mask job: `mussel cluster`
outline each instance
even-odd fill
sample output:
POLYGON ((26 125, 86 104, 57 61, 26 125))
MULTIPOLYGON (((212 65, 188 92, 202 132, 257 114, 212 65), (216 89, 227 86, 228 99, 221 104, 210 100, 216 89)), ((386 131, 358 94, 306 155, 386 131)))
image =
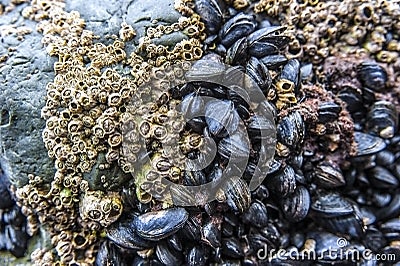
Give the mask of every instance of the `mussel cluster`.
POLYGON ((363 90, 352 90, 346 86, 335 87, 339 77, 327 75, 325 85, 314 86, 308 83, 310 71, 296 59, 288 59, 281 52, 290 43, 283 26, 273 24, 250 13, 245 13, 226 7, 221 2, 197 0, 195 9, 206 25, 205 56, 192 66, 206 76, 208 81, 193 81, 174 86, 158 100, 151 118, 138 126, 139 135, 146 138, 146 148, 153 160, 152 170, 146 169, 145 177, 123 190, 123 198, 126 205, 120 220, 106 229, 106 239, 100 248, 96 261, 97 265, 113 264, 152 265, 265 265, 331 264, 352 265, 357 261, 365 265, 378 265, 378 259, 357 258, 353 261, 325 252, 330 249, 339 252, 372 250, 373 254, 395 254, 388 263, 399 261, 398 230, 399 221, 398 168, 394 163, 397 158, 396 141, 398 113, 395 106, 387 101, 369 101, 373 94, 372 88, 386 88, 387 74, 377 63, 363 62, 358 64, 355 79, 363 86, 363 90), (206 139, 213 139, 217 153, 205 168, 192 170, 183 167, 163 156, 163 145, 168 145, 166 128, 162 137, 153 134, 163 123, 153 118, 164 115, 166 120, 172 107, 178 105, 190 119, 180 129, 180 149, 185 154, 179 160, 202 158, 202 146, 207 151, 206 139), (187 186, 197 186, 227 177, 223 173, 229 176, 229 182, 212 202, 204 202, 192 198, 205 195, 171 194, 173 203, 196 202, 198 206, 162 208, 157 201, 157 193, 162 194, 167 188, 160 183, 160 176, 187 186), (271 131, 271 123, 275 124, 277 141, 267 143, 276 146, 275 157, 264 157, 269 145, 261 144, 265 132, 271 131), (265 98, 258 103, 248 104, 252 92, 245 82, 255 84, 265 98), (259 172, 265 178, 257 188, 250 192, 251 178, 259 172), (314 251, 316 256, 293 259, 289 254, 314 251), (267 251, 280 249, 285 251, 282 257, 267 251), (248 159, 242 173, 235 168, 248 159), (153 197, 153 201, 142 197, 147 190, 153 197), (134 200, 135 188, 141 196, 134 200), (240 72, 250 80, 241 80, 240 72), (214 100, 203 101, 204 96, 214 100))
POLYGON ((17 257, 23 257, 25 253, 27 248, 27 244, 29 237, 26 231, 26 217, 21 213, 21 209, 16 203, 13 197, 13 193, 10 190, 10 184, 8 178, 5 176, 0 167, 0 250, 7 250, 12 254, 17 257))

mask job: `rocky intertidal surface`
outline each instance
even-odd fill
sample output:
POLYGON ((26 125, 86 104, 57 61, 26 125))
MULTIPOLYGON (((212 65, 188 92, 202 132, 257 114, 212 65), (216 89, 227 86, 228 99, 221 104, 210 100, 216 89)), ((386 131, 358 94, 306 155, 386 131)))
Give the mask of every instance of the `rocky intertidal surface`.
POLYGON ((93 2, 51 0, 13 1, 0 4, 1 52, 0 139, 0 248, 17 257, 27 257, 30 264, 41 265, 365 265, 391 265, 400 262, 400 135, 399 131, 400 91, 399 29, 400 1, 317 1, 233 0, 99 1, 93 2))

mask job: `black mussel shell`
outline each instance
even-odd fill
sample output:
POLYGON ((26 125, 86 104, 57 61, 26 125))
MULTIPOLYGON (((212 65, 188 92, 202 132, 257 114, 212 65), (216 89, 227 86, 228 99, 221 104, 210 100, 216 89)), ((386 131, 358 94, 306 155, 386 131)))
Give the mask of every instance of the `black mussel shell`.
POLYGON ((390 102, 386 101, 378 101, 373 104, 370 111, 367 116, 367 121, 366 126, 369 131, 374 133, 385 139, 392 138, 398 130, 398 113, 396 110, 396 106, 390 102))
POLYGON ((239 124, 240 118, 234 107, 233 101, 211 100, 206 104, 205 117, 206 121, 209 131, 213 136, 218 137, 224 137, 235 132, 239 124))
POLYGON ((145 239, 156 241, 167 237, 175 233, 182 228, 185 224, 188 218, 188 212, 183 208, 171 208, 169 209, 149 212, 138 216, 134 218, 133 222, 139 236, 145 239))
POLYGON ((185 96, 179 106, 179 110, 183 115, 189 119, 193 118, 202 114, 203 114, 204 102, 202 98, 193 93, 190 94, 185 96))
POLYGON ((165 241, 161 241, 157 244, 156 249, 156 255, 159 260, 165 265, 181 265, 183 260, 183 256, 182 252, 180 252, 169 246, 167 242, 165 241))
POLYGON ((339 167, 328 162, 322 162, 317 165, 317 166, 314 173, 314 179, 317 184, 322 187, 329 188, 344 186, 346 183, 345 179, 339 167))
POLYGON ((238 239, 234 238, 225 238, 227 239, 222 239, 222 248, 221 253, 231 258, 236 258, 238 259, 243 257, 244 255, 243 248, 242 250, 241 244, 238 239))
POLYGON ((233 134, 226 137, 219 142, 218 147, 218 153, 224 158, 228 159, 228 158, 234 162, 243 161, 243 160, 247 160, 250 152, 250 145, 247 136, 240 131, 238 131, 233 134))
POLYGON ((290 81, 294 83, 295 87, 296 88, 297 88, 299 84, 300 72, 300 62, 296 59, 290 59, 285 65, 282 70, 280 77, 281 79, 285 79, 290 81))
POLYGON ((286 218, 290 221, 294 222, 298 222, 304 219, 307 215, 310 209, 311 201, 310 195, 307 189, 303 186, 297 186, 294 192, 285 198, 283 198, 281 203, 283 212, 286 218))
POLYGON ((357 89, 350 87, 343 87, 338 93, 338 97, 346 103, 346 109, 353 115, 357 112, 365 112, 365 108, 363 98, 361 93, 359 89, 357 89))
POLYGON ((244 223, 250 224, 256 227, 263 227, 267 225, 268 223, 268 216, 267 209, 264 203, 263 203, 259 201, 255 201, 253 202, 252 202, 248 210, 245 211, 242 215, 242 219, 244 223))
POLYGON ((151 247, 155 244, 139 236, 136 231, 132 219, 125 220, 114 223, 108 227, 106 231, 107 237, 109 239, 119 246, 130 249, 140 250, 151 247))
POLYGON ((260 61, 256 58, 255 57, 251 57, 248 61, 246 67, 246 73, 259 87, 263 92, 266 96, 268 93, 268 91, 272 83, 272 79, 268 70, 266 66, 260 61))
POLYGON ((286 165, 286 166, 275 174, 267 177, 264 181, 264 182, 269 189, 274 193, 280 197, 285 197, 290 194, 294 192, 296 188, 296 179, 294 170, 290 165, 286 165))
POLYGON ((338 194, 339 193, 329 193, 327 194, 321 195, 315 198, 311 206, 312 210, 316 212, 322 217, 334 217, 352 214, 354 212, 352 203, 338 194))
POLYGON ((357 146, 357 156, 360 156, 373 154, 381 151, 386 148, 386 144, 382 138, 365 133, 359 132, 354 132, 354 138, 357 146))
POLYGON ((201 236, 202 234, 201 240, 213 248, 217 248, 221 246, 221 235, 220 224, 212 220, 210 220, 202 227, 201 232, 201 236))
POLYGON ((239 13, 226 22, 220 30, 219 35, 222 44, 226 47, 230 47, 234 43, 241 38, 246 36, 253 32, 257 24, 255 20, 253 15, 247 15, 243 13, 239 13))
POLYGON ((305 127, 303 119, 299 112, 295 111, 296 112, 291 113, 283 118, 279 123, 277 127, 277 133, 278 141, 287 146, 291 147, 295 147, 300 144, 303 140, 305 133, 305 127))
POLYGON ((12 198, 8 188, 10 184, 9 183, 7 178, 4 174, 0 168, 0 209, 6 209, 11 207, 15 204, 13 199, 12 198))
POLYGON ((104 241, 100 247, 97 254, 95 262, 95 266, 112 265, 119 265, 123 266, 128 265, 115 245, 108 241, 104 241))
POLYGON ((211 82, 214 81, 218 82, 222 77, 225 71, 225 66, 223 63, 222 58, 218 55, 214 53, 209 53, 201 58, 200 60, 194 62, 190 69, 187 71, 185 76, 188 81, 204 81, 206 80, 211 82))
POLYGON ((263 64, 269 69, 273 69, 274 70, 281 66, 285 65, 286 64, 288 60, 285 56, 280 54, 275 54, 277 55, 268 55, 260 59, 263 64))
POLYGON ((8 224, 4 226, 4 236, 2 236, 2 239, 5 243, 5 249, 7 250, 13 255, 18 258, 23 257, 27 248, 27 242, 29 237, 28 236, 23 227, 22 228, 16 227, 12 224, 8 224))
POLYGON ((376 91, 382 91, 385 87, 386 81, 387 83, 388 78, 387 74, 384 68, 374 62, 363 62, 357 67, 357 71, 358 77, 364 86, 365 86, 376 91))
POLYGON ((282 49, 289 43, 290 39, 288 36, 281 35, 280 33, 284 31, 287 28, 280 26, 273 26, 265 28, 256 31, 249 35, 247 38, 249 45, 249 53, 253 56, 260 58, 270 55, 278 53, 282 49))
POLYGON ((229 207, 234 211, 238 212, 242 212, 248 209, 250 205, 251 200, 251 196, 249 188, 246 182, 242 179, 238 177, 231 177, 227 183, 224 188, 225 195, 226 197, 226 201, 229 207))
POLYGON ((187 265, 192 266, 205 266, 207 262, 207 254, 205 249, 201 246, 195 246, 189 250, 186 257, 187 265))
POLYGON ((393 189, 397 187, 398 187, 399 183, 398 179, 394 176, 393 177, 392 173, 385 168, 378 166, 368 170, 367 173, 368 178, 373 186, 384 189, 393 189))
POLYGON ((328 122, 332 122, 339 118, 339 114, 342 108, 337 104, 334 102, 322 102, 324 103, 320 103, 318 109, 318 117, 320 122, 324 123, 328 122))
POLYGON ((248 42, 246 37, 243 37, 235 42, 228 50, 227 49, 225 63, 229 65, 232 65, 243 64, 247 61, 248 57, 248 42))
POLYGON ((258 140, 267 138, 272 136, 275 135, 275 125, 272 120, 270 120, 266 117, 262 115, 252 115, 248 121, 248 125, 247 127, 250 137, 251 135, 251 140, 258 140))
POLYGON ((221 23, 222 25, 223 15, 224 9, 225 9, 223 1, 217 0, 196 0, 195 3, 195 10, 197 14, 199 14, 205 24, 206 28, 206 31, 210 34, 216 34, 219 30, 221 23))

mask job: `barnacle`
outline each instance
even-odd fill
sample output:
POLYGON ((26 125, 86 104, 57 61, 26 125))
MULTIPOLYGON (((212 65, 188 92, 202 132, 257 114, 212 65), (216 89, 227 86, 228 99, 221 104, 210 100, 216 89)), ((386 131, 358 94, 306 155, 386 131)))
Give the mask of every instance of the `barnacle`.
POLYGON ((87 191, 82 197, 80 204, 80 215, 83 220, 88 219, 99 223, 103 226, 107 226, 109 225, 118 219, 122 212, 122 202, 120 198, 117 194, 113 193, 106 194, 101 191, 87 191))

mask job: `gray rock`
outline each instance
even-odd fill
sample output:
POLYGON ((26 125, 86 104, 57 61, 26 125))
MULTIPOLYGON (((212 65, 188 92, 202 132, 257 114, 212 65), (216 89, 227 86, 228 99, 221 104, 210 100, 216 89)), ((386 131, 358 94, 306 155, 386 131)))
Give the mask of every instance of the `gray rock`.
MULTIPOLYGON (((48 156, 41 137, 41 133, 45 125, 45 121, 40 116, 41 108, 45 105, 46 84, 54 78, 52 71, 55 59, 48 57, 41 43, 42 35, 34 31, 26 36, 21 42, 14 34, 6 36, 2 39, 1 51, 8 54, 9 58, 0 68, 0 82, 1 86, 0 103, 0 160, 1 166, 5 173, 10 179, 11 183, 18 187, 22 186, 28 182, 28 174, 40 175, 46 180, 51 180, 54 175, 54 162, 48 156)), ((10 13, 0 17, 0 25, 7 25, 11 22, 10 17, 16 20, 14 24, 20 26, 24 25, 35 30, 36 23, 25 20, 21 17, 15 15, 20 13, 24 5, 20 5, 10 13)))
POLYGON ((127 174, 123 172, 119 166, 115 163, 111 165, 111 167, 107 169, 101 170, 99 166, 103 164, 107 163, 105 157, 104 153, 100 153, 97 158, 97 161, 90 172, 83 175, 83 178, 87 181, 91 190, 100 190, 105 192, 108 191, 118 191, 128 180, 133 178, 131 174, 127 174), (102 180, 102 176, 106 177, 102 180))
MULTIPOLYGON (((144 36, 145 32, 148 27, 154 27, 160 24, 163 25, 168 25, 177 22, 182 15, 174 9, 174 0, 167 0, 162 2, 162 4, 157 0, 136 0, 131 2, 128 6, 125 19, 126 22, 134 27, 137 31, 137 38, 136 36, 135 41, 144 36)), ((181 32, 175 32, 160 38, 155 42, 158 44, 163 44, 161 45, 171 46, 184 39, 187 39, 187 36, 181 32)))
MULTIPOLYGON (((118 35, 121 23, 124 21, 129 24, 137 31, 137 35, 132 42, 128 42, 132 47, 127 46, 128 53, 132 51, 138 43, 139 39, 144 36, 147 28, 151 26, 154 27, 160 24, 165 25, 175 23, 182 15, 174 9, 174 0, 164 0, 161 4, 159 0, 115 0, 111 1, 107 0, 101 0, 97 1, 66 1, 66 10, 71 11, 76 9, 86 21, 87 29, 93 31, 96 35, 100 36, 100 40, 110 44, 113 40, 109 36, 113 34, 118 35)), ((155 43, 164 45, 171 46, 184 39, 189 39, 183 32, 175 32, 155 40, 155 43)))

